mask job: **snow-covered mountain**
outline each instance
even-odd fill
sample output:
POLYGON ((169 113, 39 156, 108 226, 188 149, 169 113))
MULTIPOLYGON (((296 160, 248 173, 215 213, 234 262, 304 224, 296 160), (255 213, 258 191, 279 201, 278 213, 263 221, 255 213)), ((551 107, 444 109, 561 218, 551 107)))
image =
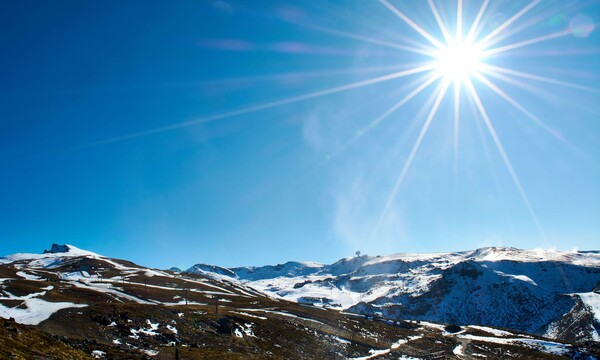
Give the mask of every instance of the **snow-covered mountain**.
POLYGON ((90 297, 95 301, 111 301, 122 302, 126 301, 138 304, 171 306, 196 303, 196 295, 211 298, 215 296, 246 295, 254 290, 206 279, 185 278, 171 272, 148 268, 123 260, 113 259, 69 245, 53 244, 50 250, 46 250, 41 254, 21 253, 0 257, 0 318, 12 318, 20 324, 37 325, 44 321, 61 309, 80 308, 89 306, 80 300, 90 297), (186 289, 186 300, 181 295, 182 289, 186 289), (161 290, 166 293, 158 294, 161 290))
POLYGON ((523 250, 512 248, 489 247, 465 252, 425 254, 399 254, 384 256, 360 256, 342 259, 330 265, 302 262, 290 262, 276 266, 243 267, 228 269, 198 264, 190 268, 188 272, 238 281, 264 293, 279 298, 312 305, 341 309, 355 313, 381 316, 392 319, 406 319, 450 323, 461 325, 472 324, 499 327, 532 333, 569 341, 600 340, 600 252, 594 251, 561 252, 550 250, 523 250))
MULTIPOLYGON (((313 359, 432 359, 505 358, 505 354, 520 358, 600 359, 600 347, 594 342, 576 344, 571 341, 555 341, 521 332, 469 324, 464 326, 423 321, 398 321, 321 308, 326 306, 340 308, 342 299, 350 310, 372 314, 393 309, 379 298, 392 300, 401 278, 393 275, 422 272, 422 279, 413 281, 422 296, 434 293, 436 277, 428 274, 432 256, 359 257, 342 260, 332 265, 293 262, 273 267, 227 269, 211 265, 194 266, 192 274, 175 269, 163 271, 104 256, 68 245, 54 245, 42 254, 15 254, 0 258, 0 359, 28 359, 41 358, 66 359, 174 359, 179 352, 182 359, 226 358, 313 359), (274 298, 276 296, 311 301, 321 307, 309 306, 274 298), (329 288, 336 288, 337 299, 325 297, 329 288), (281 288, 269 287, 268 282, 277 282, 281 288), (261 288, 263 292, 247 286, 242 282, 261 288), (239 280, 243 276, 254 280, 239 280), (397 270, 404 263, 403 272, 397 270)), ((548 327, 547 332, 558 338, 567 330, 588 333, 597 294, 589 292, 571 296, 579 301, 568 313, 548 327)), ((485 277, 464 264, 483 262, 486 255, 457 254, 438 260, 438 279, 456 279, 485 277)), ((508 277, 516 283, 542 284, 541 280, 529 274, 520 276, 504 267, 502 278, 508 277)), ((574 256, 569 265, 593 268, 589 256, 574 256)), ((565 277, 577 273, 565 266, 565 277)), ((587 277, 596 276, 592 270, 587 277)))

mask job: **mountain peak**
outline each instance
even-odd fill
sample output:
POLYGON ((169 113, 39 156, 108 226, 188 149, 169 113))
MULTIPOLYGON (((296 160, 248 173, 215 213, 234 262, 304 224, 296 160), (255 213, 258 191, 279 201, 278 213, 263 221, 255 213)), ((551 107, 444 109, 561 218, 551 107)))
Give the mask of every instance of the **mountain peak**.
POLYGON ((471 257, 482 258, 489 255, 499 253, 511 253, 522 252, 523 250, 513 247, 491 246, 487 246, 489 247, 482 247, 475 250, 471 252, 471 257))
POLYGON ((53 243, 50 250, 44 250, 43 254, 53 253, 51 254, 61 253, 65 253, 69 252, 70 248, 69 245, 59 244, 57 244, 53 243))
POLYGON ((97 254, 86 250, 81 249, 69 244, 59 244, 53 243, 50 250, 44 250, 43 254, 55 254, 59 256, 84 256, 101 257, 97 254))

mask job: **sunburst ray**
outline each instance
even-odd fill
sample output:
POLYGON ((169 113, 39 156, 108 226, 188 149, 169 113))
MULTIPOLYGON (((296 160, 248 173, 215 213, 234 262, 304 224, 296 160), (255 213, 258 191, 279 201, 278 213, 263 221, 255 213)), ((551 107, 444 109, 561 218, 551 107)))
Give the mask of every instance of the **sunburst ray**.
POLYGON ((476 77, 484 84, 494 91, 497 94, 535 123, 538 126, 544 130, 556 139, 572 147, 572 145, 559 135, 556 130, 550 127, 545 123, 526 109, 519 103, 510 96, 491 81, 483 75, 479 74, 476 77))
POLYGON ((539 233, 543 240, 547 240, 546 234, 543 228, 524 188, 508 156, 500 139, 497 134, 493 125, 482 103, 480 98, 471 81, 467 81, 466 86, 485 124, 487 129, 490 134, 501 157, 514 183, 539 233))
POLYGON ((463 13, 463 1, 461 0, 457 0, 457 13, 456 34, 456 39, 458 40, 463 38, 462 30, 463 24, 463 19, 462 21, 463 13))
POLYGON ((459 142, 460 108, 460 84, 456 82, 454 84, 454 110, 453 133, 454 138, 453 144, 453 148, 454 164, 453 168, 454 172, 454 178, 457 179, 458 169, 459 142))
POLYGON ((410 46, 397 43, 363 35, 348 32, 317 25, 311 24, 294 23, 294 24, 313 30, 325 33, 347 38, 363 42, 370 43, 408 52, 429 56, 434 52, 433 48, 429 48, 424 44, 419 43, 416 41, 413 42, 418 46, 410 46))
POLYGON ((471 42, 472 40, 477 34, 479 30, 479 25, 487 7, 489 4, 489 0, 484 0, 469 30, 465 39, 466 42, 471 42))
POLYGON ((408 156, 398 177, 391 191, 372 231, 369 239, 372 239, 376 234, 396 197, 399 190, 425 136, 433 120, 449 86, 450 82, 444 79, 437 89, 437 95, 434 103, 408 156))
POLYGON ((573 7, 568 2, 564 2, 561 6, 554 6, 550 9, 545 10, 541 10, 531 17, 518 23, 515 22, 512 26, 508 27, 498 34, 492 39, 487 43, 487 47, 491 47, 493 45, 515 36, 520 33, 527 29, 531 28, 532 26, 537 25, 551 17, 553 15, 566 11, 569 7, 573 7))
POLYGON ((434 82, 439 79, 439 77, 426 75, 424 80, 420 82, 420 85, 414 89, 408 94, 367 125, 356 132, 352 137, 337 148, 331 153, 321 162, 312 168, 311 171, 317 169, 338 156, 347 148, 376 127, 382 122, 399 109, 428 87, 434 82))
POLYGON ((485 75, 515 86, 548 101, 555 102, 562 102, 576 107, 596 116, 600 116, 600 112, 599 109, 591 107, 586 103, 576 102, 568 97, 562 97, 555 92, 551 91, 544 87, 539 86, 535 83, 527 82, 520 80, 523 79, 505 74, 494 72, 486 72, 485 75))
POLYGON ((284 99, 253 106, 200 118, 165 126, 120 136, 98 141, 61 150, 61 152, 66 151, 78 150, 132 139, 178 129, 215 121, 260 111, 281 106, 299 102, 354 89, 383 82, 428 71, 432 69, 432 65, 428 64, 397 72, 340 86, 317 91, 284 99))
POLYGON ((438 48, 442 48, 443 44, 421 27, 417 24, 409 17, 395 7, 386 0, 379 0, 380 2, 396 15, 399 17, 411 27, 436 47, 438 48))
POLYGON ((489 56, 494 55, 519 48, 538 43, 566 36, 571 34, 570 29, 542 36, 531 39, 526 40, 503 46, 483 51, 483 56, 489 56))
POLYGON ((522 9, 491 32, 480 40, 479 39, 478 44, 484 46, 488 45, 490 40, 492 39, 505 29, 524 15, 534 7, 542 1, 540 0, 534 0, 522 9))
POLYGON ((449 33, 433 1, 434 0, 428 0, 428 3, 433 14, 440 29, 441 30, 445 40, 448 42, 452 41, 452 38, 449 33))
POLYGON ((503 73, 532 80, 553 84, 576 89, 583 90, 595 93, 600 93, 600 89, 595 88, 591 87, 551 78, 505 68, 488 64, 482 64, 482 71, 486 73, 492 73, 494 72, 503 73))

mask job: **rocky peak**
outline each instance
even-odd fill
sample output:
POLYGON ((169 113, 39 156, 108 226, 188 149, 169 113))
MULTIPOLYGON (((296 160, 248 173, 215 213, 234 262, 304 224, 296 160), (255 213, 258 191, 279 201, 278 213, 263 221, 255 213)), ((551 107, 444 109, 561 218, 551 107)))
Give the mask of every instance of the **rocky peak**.
POLYGON ((56 244, 52 244, 51 249, 49 250, 44 250, 44 254, 53 253, 51 254, 60 253, 65 253, 69 252, 70 248, 68 245, 56 244))

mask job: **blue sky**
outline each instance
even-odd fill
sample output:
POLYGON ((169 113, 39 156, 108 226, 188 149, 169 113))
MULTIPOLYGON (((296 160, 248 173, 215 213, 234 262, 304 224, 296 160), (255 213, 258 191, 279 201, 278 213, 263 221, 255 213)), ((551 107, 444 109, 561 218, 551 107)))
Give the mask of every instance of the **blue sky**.
MULTIPOLYGON (((485 76, 522 107, 513 106, 475 76, 470 78, 506 155, 504 159, 464 81, 460 83, 458 140, 455 144, 453 83, 435 108, 437 80, 376 125, 370 124, 426 80, 427 71, 342 91, 339 87, 412 69, 432 58, 400 47, 432 48, 430 42, 380 1, 252 1, 166 1, 116 1, 0 2, 0 79, 0 254, 41 251, 55 241, 156 267, 189 266, 199 261, 227 266, 275 263, 290 260, 334 261, 358 251, 371 254, 460 250, 492 245, 528 248, 597 249, 600 238, 600 32, 593 23, 600 21, 600 1, 541 1, 497 34, 497 42, 489 48, 524 44, 481 59, 484 64, 513 70, 485 76), (413 158, 410 154, 432 108, 437 110, 413 158), (319 97, 316 91, 338 89, 319 97)), ((482 14, 476 40, 485 37, 533 2, 492 0, 482 14)), ((390 0, 390 4, 437 40, 445 39, 427 2, 390 0)), ((451 34, 456 33, 457 1, 433 1, 451 34)), ((484 1, 463 1, 463 28, 471 26, 484 1)))

